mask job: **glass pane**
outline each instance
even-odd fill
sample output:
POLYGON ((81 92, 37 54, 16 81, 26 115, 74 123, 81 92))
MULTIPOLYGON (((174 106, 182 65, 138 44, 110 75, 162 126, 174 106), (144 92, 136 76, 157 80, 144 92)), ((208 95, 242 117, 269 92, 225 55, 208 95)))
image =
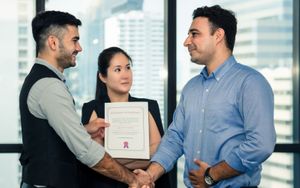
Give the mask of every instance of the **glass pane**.
MULTIPOLYGON (((1 57, 0 66, 0 83, 1 87, 0 108, 0 120, 1 124, 0 129, 0 143, 21 143, 21 135, 18 98, 21 85, 31 66, 35 55, 35 48, 31 32, 31 20, 35 12, 35 0, 0 0, 0 25, 2 26, 0 30, 0 59, 1 57)), ((0 154, 0 187, 4 187, 15 188, 19 187, 21 168, 18 159, 20 154, 0 154)))
MULTIPOLYGON (((261 72, 267 78, 273 89, 275 98, 275 126, 277 134, 277 143, 292 143, 296 141, 293 134, 293 105, 292 96, 293 92, 292 81, 293 43, 293 0, 263 1, 256 0, 248 1, 226 0, 189 1, 188 5, 184 0, 177 0, 177 31, 178 35, 177 42, 177 76, 178 80, 177 85, 177 93, 178 99, 185 83, 194 76, 200 73, 202 67, 190 62, 190 57, 187 50, 182 44, 186 37, 192 18, 192 13, 195 8, 206 5, 218 4, 235 12, 238 20, 238 29, 234 52, 237 60, 243 64, 250 66, 261 72)), ((262 185, 269 185, 265 187, 293 187, 293 158, 287 154, 290 158, 289 165, 283 164, 282 160, 273 160, 273 155, 264 165, 265 168, 262 180, 262 185), (280 171, 281 169, 288 172, 289 176, 281 176, 281 182, 277 181, 270 169, 276 169, 280 171)), ((182 168, 183 164, 178 164, 178 168, 182 168)), ((182 174, 180 174, 181 179, 178 180, 182 182, 182 174)), ((280 156, 285 154, 275 154, 280 156)))
POLYGON ((0 174, 0 187, 5 188, 18 188, 20 187, 21 177, 21 170, 22 172, 21 166, 18 162, 19 156, 19 154, 0 154, 0 161, 2 161, 0 164, 1 165, 0 174))
POLYGON ((0 55, 1 59, 0 64, 0 83, 1 87, 0 110, 0 120, 2 125, 0 128, 0 143, 19 143, 21 142, 19 118, 19 109, 18 102, 19 90, 27 73, 32 65, 35 54, 35 48, 31 32, 31 20, 35 11, 35 5, 34 0, 29 1, 25 0, 0 0, 1 5, 0 8, 0 24, 4 26, 0 31, 0 40, 2 41, 0 45, 1 54, 0 55))
POLYGON ((271 188, 290 188, 294 187, 293 180, 294 182, 294 176, 293 172, 294 164, 294 160, 298 160, 299 162, 299 155, 297 155, 286 153, 273 153, 271 157, 263 164, 262 179, 261 184, 260 182, 260 187, 271 188))
POLYGON ((69 12, 80 18, 83 24, 80 28, 80 42, 84 51, 80 53, 78 61, 77 67, 66 71, 70 89, 78 106, 78 111, 80 112, 82 104, 94 98, 95 92, 97 64, 97 58, 100 52, 104 49, 113 46, 118 46, 125 50, 133 58, 133 85, 130 92, 132 96, 139 97, 143 97, 157 100, 159 104, 163 121, 164 121, 164 86, 163 77, 164 51, 164 26, 163 1, 155 0, 139 0, 127 1, 113 0, 101 1, 97 0, 81 1, 70 1, 50 0, 46 2, 46 10, 54 9, 69 12))

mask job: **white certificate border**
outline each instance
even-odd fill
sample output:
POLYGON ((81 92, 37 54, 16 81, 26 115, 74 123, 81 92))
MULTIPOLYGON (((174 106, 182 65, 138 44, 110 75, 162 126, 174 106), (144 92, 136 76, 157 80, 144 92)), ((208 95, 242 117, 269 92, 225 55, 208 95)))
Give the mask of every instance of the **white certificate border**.
POLYGON ((142 129, 144 134, 143 138, 143 149, 133 150, 132 148, 131 150, 125 149, 115 149, 109 148, 108 139, 110 133, 109 132, 109 127, 105 129, 105 150, 114 158, 122 158, 143 159, 150 159, 149 136, 149 131, 148 110, 148 103, 146 102, 115 102, 111 103, 105 103, 105 121, 108 122, 111 109, 113 108, 117 108, 121 109, 124 108, 124 112, 126 113, 126 109, 133 108, 138 108, 142 110, 143 118, 143 127, 142 129))

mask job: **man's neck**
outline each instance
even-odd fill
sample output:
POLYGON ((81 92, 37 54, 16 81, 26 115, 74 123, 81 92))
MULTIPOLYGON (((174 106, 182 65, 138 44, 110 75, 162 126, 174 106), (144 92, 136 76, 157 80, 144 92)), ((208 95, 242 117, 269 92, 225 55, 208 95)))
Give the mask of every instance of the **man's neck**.
POLYGON ((209 64, 206 65, 208 73, 209 76, 213 71, 214 71, 228 59, 232 54, 230 50, 226 50, 228 51, 222 51, 221 53, 217 53, 215 54, 213 59, 211 60, 209 64))
POLYGON ((48 63, 50 64, 62 73, 63 73, 64 69, 61 67, 60 67, 58 63, 52 55, 45 53, 38 53, 37 59, 38 58, 42 59, 44 60, 48 63))

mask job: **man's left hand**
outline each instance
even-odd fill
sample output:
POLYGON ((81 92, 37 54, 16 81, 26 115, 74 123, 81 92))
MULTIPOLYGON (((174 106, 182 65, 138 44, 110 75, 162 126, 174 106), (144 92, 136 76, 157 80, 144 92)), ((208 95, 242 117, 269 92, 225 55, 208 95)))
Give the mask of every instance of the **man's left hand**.
POLYGON ((191 170, 189 173, 189 178, 193 186, 193 187, 198 188, 206 188, 209 186, 205 183, 204 179, 204 175, 205 171, 209 166, 208 164, 200 160, 196 159, 195 158, 194 163, 200 168, 197 170, 191 170))

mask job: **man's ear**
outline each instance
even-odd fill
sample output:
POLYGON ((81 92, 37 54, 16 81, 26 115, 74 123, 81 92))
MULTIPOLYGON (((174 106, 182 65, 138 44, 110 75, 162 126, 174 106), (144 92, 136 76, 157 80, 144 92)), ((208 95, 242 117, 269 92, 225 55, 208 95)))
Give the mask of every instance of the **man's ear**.
POLYGON ((100 80, 104 83, 106 83, 106 78, 101 75, 103 74, 99 73, 98 76, 100 80))
POLYGON ((218 43, 225 39, 224 36, 225 38, 225 32, 222 28, 218 28, 215 32, 215 35, 217 43, 218 43))
POLYGON ((57 37, 53 35, 49 35, 51 36, 48 36, 47 41, 47 43, 50 49, 55 51, 58 47, 59 45, 59 41, 57 37))

